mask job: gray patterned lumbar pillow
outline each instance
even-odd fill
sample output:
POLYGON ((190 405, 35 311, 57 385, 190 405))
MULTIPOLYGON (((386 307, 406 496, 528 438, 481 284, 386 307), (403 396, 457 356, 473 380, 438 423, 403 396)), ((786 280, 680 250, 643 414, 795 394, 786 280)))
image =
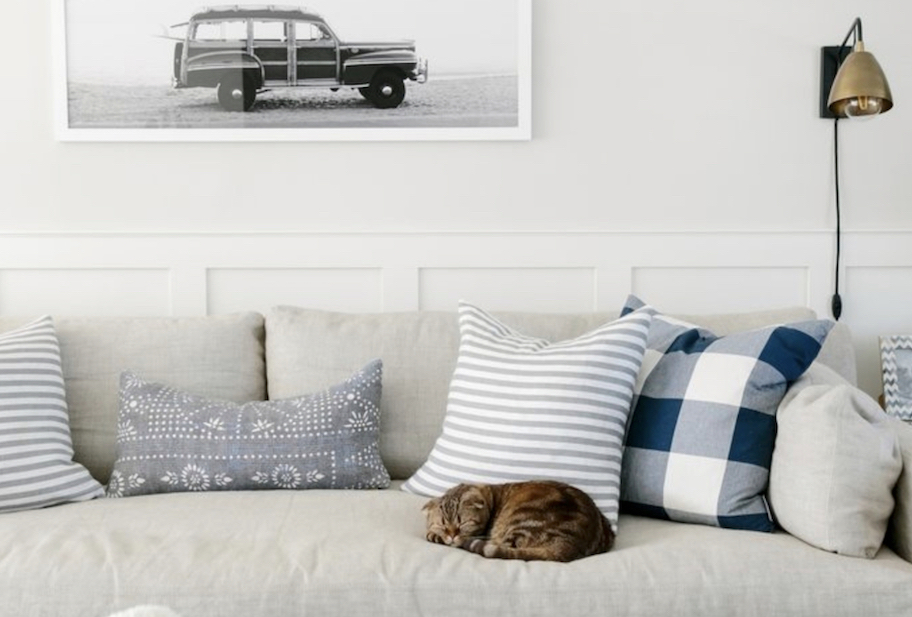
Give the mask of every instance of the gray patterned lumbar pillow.
POLYGON ((200 397, 146 381, 128 371, 121 376, 119 420, 117 430, 118 457, 107 489, 108 498, 167 492, 266 489, 362 489, 387 487, 391 479, 380 457, 378 444, 382 362, 375 359, 344 382, 317 394, 286 399, 239 404, 200 397))

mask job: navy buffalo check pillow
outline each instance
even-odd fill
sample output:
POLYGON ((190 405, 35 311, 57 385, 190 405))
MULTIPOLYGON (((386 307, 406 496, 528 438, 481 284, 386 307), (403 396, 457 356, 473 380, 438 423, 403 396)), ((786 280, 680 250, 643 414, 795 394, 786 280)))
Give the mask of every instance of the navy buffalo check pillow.
MULTIPOLYGON (((770 531, 774 528, 764 496, 766 490, 776 433, 775 414, 789 384, 799 378, 815 359, 833 323, 823 319, 770 327, 718 337, 708 330, 656 313, 649 334, 646 354, 636 386, 634 407, 629 420, 622 466, 621 511, 683 522, 706 524, 729 528, 770 531)), ((626 302, 622 315, 645 305, 633 295, 626 302)))

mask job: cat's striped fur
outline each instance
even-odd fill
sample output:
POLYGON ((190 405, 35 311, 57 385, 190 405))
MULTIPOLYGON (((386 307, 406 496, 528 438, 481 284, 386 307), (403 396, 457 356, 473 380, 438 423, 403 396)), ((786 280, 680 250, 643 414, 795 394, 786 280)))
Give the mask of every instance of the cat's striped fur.
POLYGON ((549 481, 531 481, 519 483, 474 485, 461 484, 425 504, 428 541, 459 547, 492 558, 559 561, 565 562, 609 551, 614 543, 614 534, 608 521, 585 493, 564 483, 549 481))

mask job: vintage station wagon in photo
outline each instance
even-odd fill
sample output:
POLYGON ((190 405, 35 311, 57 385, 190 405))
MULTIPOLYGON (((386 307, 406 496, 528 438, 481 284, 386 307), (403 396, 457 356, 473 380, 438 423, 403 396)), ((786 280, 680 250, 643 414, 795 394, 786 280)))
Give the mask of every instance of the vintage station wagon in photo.
POLYGON ((406 80, 422 83, 427 80, 427 62, 418 59, 414 41, 366 42, 343 42, 320 15, 305 8, 296 7, 231 5, 204 9, 194 14, 186 24, 186 36, 175 45, 173 77, 176 88, 215 87, 219 103, 228 111, 247 111, 252 107, 258 92, 279 87, 322 87, 336 90, 345 86, 356 89, 377 108, 393 108, 399 106, 406 94, 406 80))

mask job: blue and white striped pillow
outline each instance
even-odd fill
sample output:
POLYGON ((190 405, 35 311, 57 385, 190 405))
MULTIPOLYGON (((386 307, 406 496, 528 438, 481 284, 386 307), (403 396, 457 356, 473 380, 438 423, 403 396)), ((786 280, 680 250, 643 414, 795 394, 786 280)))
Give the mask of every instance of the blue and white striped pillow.
POLYGON ((73 453, 58 341, 51 318, 46 316, 32 323, 0 336, 0 512, 31 509, 68 502, 88 500, 103 495, 103 490, 83 466, 72 461, 73 453))
POLYGON ((586 492, 616 528, 623 440, 634 386, 643 357, 653 310, 637 311, 571 340, 554 343, 520 334, 473 305, 460 302, 459 321, 461 336, 458 361, 450 387, 446 416, 442 432, 424 465, 402 487, 405 491, 427 496, 439 496, 458 483, 496 483, 543 479, 566 482, 586 492))

